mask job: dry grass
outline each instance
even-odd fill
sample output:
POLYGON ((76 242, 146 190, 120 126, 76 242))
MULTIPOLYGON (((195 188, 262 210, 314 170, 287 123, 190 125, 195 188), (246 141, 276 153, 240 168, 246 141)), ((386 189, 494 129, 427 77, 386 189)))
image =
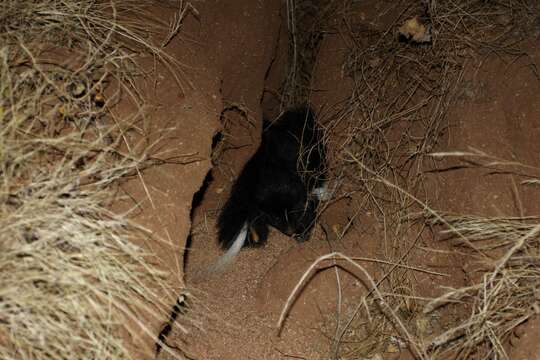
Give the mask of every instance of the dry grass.
MULTIPOLYGON (((423 298, 410 294, 401 294, 398 287, 392 288, 381 280, 375 281, 372 276, 360 263, 367 262, 387 263, 394 271, 402 269, 410 273, 425 272, 429 270, 406 265, 402 260, 392 263, 380 259, 354 258, 335 252, 319 257, 303 275, 284 306, 278 325, 280 329, 294 299, 312 276, 320 271, 341 268, 341 263, 348 262, 358 269, 358 278, 367 290, 336 338, 340 343, 333 354, 337 358, 370 358, 383 351, 392 352, 407 346, 416 359, 441 359, 451 358, 464 359, 479 358, 508 359, 508 344, 516 327, 538 314, 538 288, 540 284, 540 217, 492 218, 449 214, 436 211, 403 189, 379 177, 380 182, 389 187, 393 187, 413 201, 425 211, 424 219, 431 226, 439 229, 440 235, 468 254, 470 260, 466 265, 471 282, 462 288, 446 288, 439 298, 423 298), (448 323, 436 333, 426 337, 422 325, 442 309, 451 306, 459 306, 461 316, 448 323), (405 314, 405 299, 421 302, 415 313, 405 314)), ((432 156, 462 156, 465 163, 473 163, 490 171, 495 170, 527 179, 538 176, 540 169, 510 161, 494 158, 477 151, 465 153, 437 153, 432 156)), ((445 274, 430 273, 441 276, 445 274)))
MULTIPOLYGON (((427 158, 447 126, 445 118, 449 107, 455 97, 462 94, 461 79, 468 63, 481 63, 486 53, 493 52, 518 56, 524 55, 517 45, 527 34, 526 29, 535 23, 534 7, 521 0, 504 4, 476 1, 446 2, 430 1, 425 7, 407 3, 399 5, 389 4, 385 10, 397 14, 389 26, 383 29, 366 27, 365 23, 347 19, 348 29, 345 33, 348 45, 348 55, 343 67, 344 71, 353 81, 353 91, 347 103, 342 105, 337 117, 329 126, 329 131, 349 134, 340 138, 344 145, 339 150, 338 159, 342 159, 339 168, 351 167, 348 177, 356 180, 369 195, 367 200, 378 204, 377 208, 398 203, 401 210, 408 207, 397 191, 378 190, 372 180, 375 175, 386 179, 412 193, 419 193, 422 189, 422 174, 427 158), (403 43, 398 41, 398 26, 416 16, 422 18, 432 31, 432 42, 428 44, 403 43), (374 172, 358 171, 356 165, 358 161, 374 172)), ((354 7, 348 11, 354 13, 354 7)))
MULTIPOLYGON (((445 117, 452 100, 463 92, 460 87, 463 74, 469 63, 481 63, 484 56, 494 52, 501 55, 523 56, 517 45, 526 35, 525 29, 535 22, 534 10, 530 4, 518 2, 504 4, 466 1, 456 2, 443 2, 431 1, 426 8, 403 7, 389 28, 380 30, 364 28, 351 23, 349 61, 343 66, 355 83, 353 94, 334 124, 342 132, 344 127, 350 135, 346 140, 342 157, 347 178, 353 180, 352 190, 361 189, 365 194, 363 205, 378 213, 383 222, 385 237, 383 245, 385 259, 395 262, 406 263, 416 240, 424 230, 424 226, 416 226, 411 213, 419 205, 425 210, 429 209, 429 195, 424 191, 422 172, 431 157, 427 157, 446 128, 445 117), (417 15, 432 31, 431 44, 397 43, 396 28, 417 15)), ((415 293, 403 293, 402 289, 414 289, 412 271, 386 267, 382 271, 385 282, 380 284, 393 298, 388 300, 392 307, 404 310, 402 320, 407 322, 415 336, 422 335, 414 328, 424 315, 410 313, 410 309, 421 309, 423 304, 415 299, 415 293)), ((388 335, 395 326, 395 319, 389 318, 389 326, 379 326, 379 332, 373 331, 366 341, 373 342, 373 337, 380 339, 378 350, 388 349, 388 335)), ((425 349, 425 356, 437 359, 443 344, 435 346, 425 344, 423 339, 406 339, 417 348, 425 349)), ((470 233, 460 233, 452 220, 429 210, 432 218, 448 227, 450 231, 458 231, 461 240, 471 243, 470 233)), ((474 343, 469 350, 486 343, 488 332, 466 338, 474 343)), ((466 320, 479 325, 479 318, 466 320)), ((463 350, 465 345, 461 344, 456 349, 463 350)), ((490 335, 493 346, 495 336, 490 335)))
MULTIPOLYGON (((508 359, 507 344, 515 328, 538 313, 538 295, 536 290, 540 283, 540 260, 538 250, 540 238, 540 218, 537 216, 505 218, 499 217, 487 217, 453 214, 440 214, 446 224, 430 215, 425 216, 428 222, 441 228, 440 234, 475 257, 468 267, 475 270, 470 272, 471 284, 463 288, 449 289, 441 296, 427 303, 423 310, 426 314, 452 303, 458 303, 469 310, 470 315, 461 322, 450 327, 444 332, 431 339, 425 344, 426 348, 441 355, 451 353, 462 359, 481 357, 508 359)), ((523 179, 521 185, 526 186, 536 179, 540 173, 539 168, 497 158, 473 149, 467 152, 436 153, 431 155, 440 158, 456 157, 465 164, 474 165, 487 171, 510 175, 523 179)))
POLYGON ((134 77, 140 72, 134 59, 137 52, 150 53, 177 74, 178 66, 158 47, 152 45, 141 25, 144 16, 133 2, 107 2, 3 1, 0 5, 0 196, 0 358, 5 359, 114 359, 131 358, 129 347, 146 336, 145 342, 154 337, 142 319, 146 316, 165 318, 169 310, 165 302, 171 291, 163 280, 165 275, 154 267, 152 257, 132 242, 133 238, 150 239, 150 233, 129 220, 129 212, 117 214, 109 209, 118 198, 118 186, 124 178, 139 175, 142 168, 150 164, 149 156, 152 146, 144 140, 144 107, 134 85, 134 77), (114 118, 111 108, 126 94, 136 106, 134 113, 122 118, 114 118))
POLYGON ((457 358, 466 359, 473 357, 508 358, 505 347, 514 329, 538 313, 538 295, 536 290, 540 283, 540 260, 536 250, 540 236, 540 222, 530 226, 530 230, 523 235, 523 223, 516 220, 513 224, 504 219, 480 218, 458 218, 449 221, 453 228, 451 233, 469 234, 484 241, 488 239, 498 242, 507 242, 517 239, 501 255, 480 261, 479 268, 473 284, 463 288, 449 290, 442 296, 429 302, 425 307, 424 312, 429 313, 440 307, 453 303, 460 303, 472 310, 470 316, 460 323, 454 325, 425 344, 426 348, 434 352, 457 354, 457 358))
MULTIPOLYGON (((338 25, 332 29, 327 23, 320 23, 319 33, 337 33, 347 43, 347 53, 342 72, 351 79, 352 91, 347 101, 328 111, 335 114, 327 123, 327 134, 331 141, 331 174, 343 184, 339 193, 346 197, 354 194, 360 211, 375 213, 385 234, 380 248, 384 259, 392 264, 406 265, 413 253, 416 243, 427 227, 437 223, 456 236, 456 244, 466 244, 469 251, 479 256, 487 250, 498 250, 505 254, 485 268, 483 280, 469 288, 456 290, 435 301, 438 305, 462 303, 465 309, 475 309, 472 316, 456 326, 450 325, 447 332, 432 340, 424 339, 417 325, 431 312, 422 313, 426 300, 413 293, 414 271, 400 266, 382 264, 376 287, 395 314, 391 316, 381 311, 373 287, 367 286, 369 293, 358 302, 358 306, 339 324, 335 339, 333 358, 348 359, 367 358, 388 350, 390 344, 396 349, 404 345, 392 340, 400 336, 416 350, 416 357, 433 359, 452 354, 467 358, 473 354, 504 357, 502 345, 513 328, 532 314, 532 291, 517 285, 536 275, 535 261, 521 249, 509 256, 506 250, 519 242, 528 243, 536 241, 536 219, 480 219, 457 215, 440 214, 430 208, 430 198, 424 186, 423 171, 431 166, 431 153, 446 130, 446 113, 456 97, 467 95, 462 83, 465 71, 481 65, 485 58, 494 54, 510 62, 526 54, 518 47, 522 41, 534 35, 538 24, 538 5, 533 1, 518 0, 505 2, 465 1, 383 2, 381 13, 392 14, 390 22, 382 27, 373 25, 375 19, 361 19, 357 11, 358 4, 348 2, 333 16, 341 17, 338 25), (399 41, 399 29, 406 21, 416 17, 429 33, 426 42, 399 41), (414 213, 420 209, 428 213, 429 222, 420 224, 414 213), (400 322, 409 329, 410 336, 403 337, 400 322)), ((523 178, 523 185, 538 185, 538 177, 523 178)), ((499 160, 484 158, 492 166, 500 165, 499 160)), ((289 20, 302 17, 289 10, 289 20)), ((302 52, 301 48, 293 48, 293 58, 302 52)), ((293 61, 290 71, 293 75, 297 65, 293 61)), ((297 39, 291 43, 298 47, 300 43, 297 39)), ((297 29, 290 37, 301 32, 297 29)), ((286 89, 295 88, 289 84, 286 89)))

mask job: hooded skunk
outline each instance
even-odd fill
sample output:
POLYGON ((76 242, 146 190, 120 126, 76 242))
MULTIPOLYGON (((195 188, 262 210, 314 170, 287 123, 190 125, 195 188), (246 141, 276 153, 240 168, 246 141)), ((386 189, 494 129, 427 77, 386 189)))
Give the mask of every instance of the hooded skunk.
POLYGON ((325 153, 322 130, 317 127, 313 111, 307 106, 287 111, 273 122, 263 120, 263 131, 260 147, 244 167, 232 188, 231 193, 218 218, 219 241, 222 247, 228 250, 216 266, 221 267, 234 258, 243 246, 261 246, 266 242, 270 225, 300 242, 307 240, 315 221, 318 202, 326 196, 326 190, 324 178, 325 166, 325 153))

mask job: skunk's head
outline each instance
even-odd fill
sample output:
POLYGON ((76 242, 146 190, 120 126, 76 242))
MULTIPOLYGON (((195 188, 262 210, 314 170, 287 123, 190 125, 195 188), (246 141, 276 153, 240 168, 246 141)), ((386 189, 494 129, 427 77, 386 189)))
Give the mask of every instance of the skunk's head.
POLYGON ((289 236, 294 235, 295 231, 295 227, 291 220, 292 220, 289 215, 287 210, 283 210, 279 212, 270 212, 266 214, 268 223, 273 227, 277 229, 283 233, 289 236))
POLYGON ((303 203, 292 209, 282 209, 279 211, 267 213, 267 220, 270 225, 287 235, 297 238, 297 240, 302 241, 309 235, 309 231, 315 222, 316 214, 316 205, 310 202, 306 203, 303 203))

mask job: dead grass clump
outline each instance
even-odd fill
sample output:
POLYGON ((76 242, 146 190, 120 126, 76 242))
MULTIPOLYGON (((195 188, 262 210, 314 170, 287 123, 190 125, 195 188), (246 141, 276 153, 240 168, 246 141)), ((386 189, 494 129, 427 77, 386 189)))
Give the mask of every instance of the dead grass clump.
POLYGON ((481 241, 498 247, 506 243, 504 251, 489 251, 490 256, 486 258, 477 253, 479 258, 475 272, 468 275, 474 279, 471 286, 449 290, 442 296, 429 302, 424 309, 424 313, 429 313, 440 307, 453 303, 460 303, 472 310, 470 316, 460 323, 452 325, 449 329, 430 340, 426 345, 428 350, 458 354, 458 358, 466 359, 475 356, 493 358, 509 358, 505 346, 516 327, 538 313, 538 294, 536 289, 540 286, 540 258, 537 250, 540 239, 540 222, 526 224, 527 219, 499 219, 475 217, 445 216, 446 221, 451 225, 451 230, 445 230, 444 233, 465 236, 469 239, 481 241))
POLYGON ((128 220, 129 213, 117 214, 110 210, 120 182, 127 177, 137 175, 142 167, 148 165, 151 144, 134 140, 144 138, 143 109, 132 79, 139 72, 134 59, 135 51, 152 53, 173 69, 174 65, 160 49, 151 44, 133 18, 136 14, 131 2, 116 3, 35 1, 5 1, 0 4, 0 201, 0 358, 5 359, 114 359, 131 358, 128 347, 145 335, 153 337, 141 317, 168 313, 165 302, 170 290, 163 281, 165 275, 152 266, 152 258, 132 243, 133 238, 148 238, 150 233, 128 220), (136 111, 125 118, 116 118, 110 110, 126 93, 138 107, 136 111))
MULTIPOLYGON (((469 316, 461 322, 452 325, 442 333, 432 338, 425 344, 426 348, 441 355, 452 353, 463 359, 475 357, 508 359, 508 342, 515 328, 537 314, 539 310, 537 289, 540 284, 540 255, 538 251, 540 243, 540 220, 538 216, 522 216, 511 218, 477 216, 453 214, 441 214, 444 222, 428 214, 427 219, 432 225, 442 226, 441 235, 474 256, 475 260, 468 265, 471 284, 463 288, 449 289, 441 296, 427 303, 423 312, 427 314, 440 308, 456 303, 469 309, 469 316)), ((523 179, 521 186, 528 186, 537 179, 540 169, 513 161, 508 161, 490 156, 477 150, 466 152, 437 153, 432 155, 438 157, 457 157, 470 166, 471 164, 501 174, 507 174, 523 179)))

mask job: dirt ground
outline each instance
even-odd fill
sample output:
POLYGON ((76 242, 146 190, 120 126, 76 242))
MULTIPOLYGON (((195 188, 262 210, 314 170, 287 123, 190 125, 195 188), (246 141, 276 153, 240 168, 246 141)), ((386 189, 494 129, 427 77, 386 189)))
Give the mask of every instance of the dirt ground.
MULTIPOLYGON (((152 120, 155 129, 175 127, 165 144, 176 155, 188 155, 194 162, 161 166, 146 172, 144 178, 147 190, 136 179, 125 188, 129 194, 142 201, 141 221, 170 242, 153 248, 166 269, 176 268, 177 277, 170 281, 178 287, 185 283, 195 296, 192 312, 177 322, 190 331, 186 336, 176 325, 167 339, 172 354, 183 348, 194 359, 327 359, 336 320, 352 309, 354 297, 366 291, 353 272, 326 270, 317 274, 294 303, 282 331, 278 336, 276 324, 289 295, 304 272, 317 257, 332 251, 340 251, 348 255, 380 259, 382 230, 376 215, 366 211, 355 214, 354 197, 334 203, 323 213, 310 241, 300 245, 273 229, 266 247, 242 250, 234 264, 221 274, 209 276, 203 273, 222 253, 216 242, 215 219, 233 181, 258 144, 263 113, 275 113, 277 100, 272 97, 284 76, 287 49, 286 20, 280 12, 282 2, 278 0, 256 1, 194 1, 199 14, 186 19, 181 35, 166 50, 186 65, 185 76, 192 84, 183 94, 164 70, 155 89, 149 90, 155 109, 152 120), (346 224, 357 214, 347 235, 337 242, 331 230, 346 224), (224 147, 212 149, 213 136, 222 129, 224 147)), ((498 157, 537 166, 540 152, 540 83, 529 64, 540 64, 538 38, 527 47, 530 56, 509 64, 494 56, 487 56, 481 69, 467 73, 462 93, 448 117, 449 127, 437 151, 468 150, 472 147, 498 157)), ((468 168, 430 173, 433 205, 436 209, 467 214, 504 216, 533 215, 540 212, 539 190, 515 187, 511 176, 468 168)), ((339 34, 325 36, 316 66, 312 102, 321 118, 349 94, 351 83, 342 75, 341 66, 344 47, 339 34)), ((468 282, 461 256, 430 252, 425 249, 450 249, 425 233, 413 250, 409 265, 451 274, 447 277, 422 274, 417 277, 416 295, 428 297, 440 294, 442 286, 460 286, 468 282)), ((514 359, 530 359, 527 354, 537 354, 540 349, 537 332, 538 320, 523 325, 508 349, 514 359)), ((384 359, 407 358, 399 349, 381 354, 384 359)), ((156 8, 155 15, 166 21, 171 12, 165 8, 156 8)), ((365 263, 369 273, 380 274, 377 263, 365 263)), ((453 162, 444 160, 435 164, 438 169, 452 168, 453 162)), ((367 2, 366 12, 377 13, 378 7, 367 2)), ((159 359, 174 359, 170 353, 162 352, 159 359)), ((153 326, 158 329, 167 319, 160 319, 153 326)))

